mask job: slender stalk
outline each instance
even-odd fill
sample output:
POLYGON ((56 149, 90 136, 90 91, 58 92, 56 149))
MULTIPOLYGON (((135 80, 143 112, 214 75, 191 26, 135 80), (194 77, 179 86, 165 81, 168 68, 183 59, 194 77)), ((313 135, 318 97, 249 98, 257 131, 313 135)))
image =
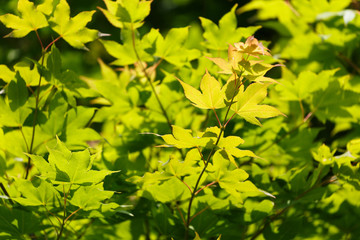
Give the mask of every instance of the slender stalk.
POLYGON ((186 185, 190 192, 191 194, 192 192, 192 191, 189 185, 183 180, 178 177, 177 177, 182 183, 186 185))
MULTIPOLYGON (((236 91, 235 91, 231 99, 231 101, 228 107, 224 118, 223 124, 222 126, 220 121, 219 120, 220 124, 221 128, 220 127, 220 132, 214 145, 209 154, 202 170, 197 180, 193 191, 190 198, 188 207, 187 212, 187 219, 185 227, 185 238, 183 239, 188 240, 189 238, 189 229, 190 223, 193 218, 191 218, 191 207, 196 195, 198 192, 198 188, 202 177, 205 172, 210 160, 215 152, 215 150, 223 134, 226 127, 227 122, 227 118, 232 105, 234 103, 234 99, 236 95, 236 91)), ((235 76, 235 81, 236 79, 236 74, 235 76)), ((240 79, 240 77, 237 78, 240 79)), ((240 85, 241 86, 242 82, 240 85)))
POLYGON ((191 195, 189 202, 187 213, 187 219, 185 228, 185 240, 188 240, 189 236, 189 227, 191 220, 191 207, 196 194, 197 190, 199 186, 200 181, 209 163, 212 156, 215 152, 215 150, 221 138, 222 133, 223 135, 224 128, 221 128, 221 129, 215 144, 208 156, 208 157, 202 170, 197 180, 195 185, 194 190, 191 195))
POLYGON ((218 182, 216 181, 214 181, 210 183, 203 187, 198 190, 195 194, 196 195, 200 192, 206 188, 211 186, 215 184, 216 183, 218 182))
POLYGON ((162 113, 166 120, 169 127, 170 131, 172 130, 172 126, 171 122, 163 105, 157 93, 149 75, 148 74, 144 65, 143 64, 141 59, 136 49, 135 36, 135 32, 133 28, 133 25, 131 25, 132 39, 132 43, 135 54, 141 68, 146 78, 146 79, 150 86, 153 92, 162 112, 162 113))
POLYGON ((195 215, 191 217, 190 222, 196 217, 208 209, 209 209, 209 206, 206 207, 195 214, 193 214, 195 215))
POLYGON ((179 213, 182 220, 184 224, 185 226, 186 224, 186 222, 184 217, 181 211, 178 206, 177 204, 176 207, 176 208, 179 213))
MULTIPOLYGON (((63 183, 63 190, 64 200, 63 213, 63 217, 61 225, 59 234, 57 236, 57 240, 59 240, 61 238, 64 228, 65 224, 69 217, 67 219, 66 214, 67 198, 71 189, 71 185, 72 187, 71 183, 67 192, 65 190, 65 186, 63 183)), ((79 209, 77 210, 70 215, 71 216, 76 213, 76 212, 81 209, 79 209)))
POLYGON ((27 152, 29 152, 29 147, 26 139, 23 131, 22 126, 20 126, 20 131, 23 138, 26 146, 27 152))
MULTIPOLYGON (((39 108, 40 90, 42 77, 43 73, 42 69, 40 69, 39 82, 38 80, 37 92, 35 98, 35 109, 33 121, 32 132, 31 141, 30 143, 29 154, 32 154, 35 137, 35 130, 39 108)), ((31 169, 31 159, 32 158, 28 157, 28 162, 27 162, 25 178, 26 179, 28 178, 30 167, 31 169)), ((44 64, 45 52, 46 51, 42 50, 42 54, 41 65, 42 67, 44 64)))
POLYGON ((221 121, 220 121, 216 112, 215 109, 212 109, 215 115, 219 125, 219 128, 223 128, 222 127, 221 121))
POLYGON ((44 212, 47 214, 45 214, 50 223, 53 227, 56 233, 57 236, 58 234, 57 227, 56 227, 51 219, 50 220, 49 213, 51 213, 53 215, 46 207, 44 204, 44 207, 46 211, 44 212))

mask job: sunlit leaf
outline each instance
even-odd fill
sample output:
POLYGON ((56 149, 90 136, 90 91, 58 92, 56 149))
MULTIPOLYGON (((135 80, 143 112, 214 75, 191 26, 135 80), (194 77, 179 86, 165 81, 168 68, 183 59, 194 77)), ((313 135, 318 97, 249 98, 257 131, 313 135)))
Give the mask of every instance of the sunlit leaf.
POLYGON ((56 7, 53 17, 49 20, 50 27, 62 37, 66 41, 72 46, 76 48, 85 48, 84 44, 94 40, 98 37, 98 31, 86 28, 86 25, 90 22, 95 11, 85 11, 80 13, 71 19, 70 14, 70 8, 66 0, 60 0, 60 3, 56 7))
POLYGON ((214 109, 221 108, 225 107, 223 92, 221 91, 221 87, 219 82, 207 72, 206 72, 201 81, 200 86, 201 92, 189 85, 180 80, 179 81, 184 88, 185 96, 197 107, 203 109, 214 109))
POLYGON ((7 14, 0 16, 0 21, 3 22, 6 27, 14 30, 5 37, 10 37, 21 38, 25 36, 32 31, 36 31, 38 29, 48 26, 48 22, 42 12, 38 11, 34 6, 34 3, 27 0, 18 0, 18 10, 21 15, 21 17, 11 14, 7 14))
POLYGON ((237 114, 242 117, 247 121, 253 124, 260 125, 261 127, 261 124, 257 118, 269 118, 283 114, 280 111, 273 107, 268 105, 258 105, 266 97, 267 93, 267 88, 269 84, 253 83, 248 86, 244 92, 244 86, 240 86, 240 93, 236 96, 235 100, 236 102, 230 108, 237 114))

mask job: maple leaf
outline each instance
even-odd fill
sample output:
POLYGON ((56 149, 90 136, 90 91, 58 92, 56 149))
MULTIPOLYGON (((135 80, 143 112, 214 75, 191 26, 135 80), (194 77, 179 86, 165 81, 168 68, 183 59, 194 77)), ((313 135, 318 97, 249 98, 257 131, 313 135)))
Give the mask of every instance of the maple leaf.
POLYGON ((96 30, 89 29, 85 27, 89 21, 91 21, 93 15, 96 11, 85 11, 80 13, 71 19, 70 14, 70 8, 66 0, 61 0, 57 6, 54 12, 53 18, 51 18, 49 22, 52 29, 56 32, 66 41, 72 46, 76 48, 86 48, 84 44, 91 41, 95 40, 99 35, 98 31, 96 30))
POLYGON ((266 55, 270 56, 272 55, 268 52, 269 50, 260 43, 259 42, 254 36, 249 36, 251 37, 248 37, 245 43, 241 42, 237 43, 234 44, 236 51, 247 54, 253 56, 258 57, 258 55, 266 55))
POLYGON ((36 31, 38 29, 48 26, 48 23, 44 14, 34 7, 34 3, 27 0, 19 0, 18 3, 17 8, 21 15, 21 17, 11 14, 7 14, 0 16, 0 21, 8 28, 14 29, 13 31, 4 37, 10 37, 21 38, 25 36, 32 31, 36 31))
POLYGON ((198 90, 178 79, 184 89, 185 95, 193 104, 195 106, 202 109, 215 109, 222 108, 226 106, 224 102, 224 93, 221 88, 220 83, 206 71, 206 72, 201 81, 200 86, 202 93, 198 90))
POLYGON ((244 86, 242 85, 239 90, 239 94, 234 98, 234 104, 230 107, 235 113, 242 117, 247 121, 254 124, 261 126, 261 124, 257 118, 268 118, 280 115, 285 115, 275 108, 271 106, 267 105, 257 105, 265 98, 267 94, 267 87, 271 84, 253 83, 248 86, 244 92, 244 86))

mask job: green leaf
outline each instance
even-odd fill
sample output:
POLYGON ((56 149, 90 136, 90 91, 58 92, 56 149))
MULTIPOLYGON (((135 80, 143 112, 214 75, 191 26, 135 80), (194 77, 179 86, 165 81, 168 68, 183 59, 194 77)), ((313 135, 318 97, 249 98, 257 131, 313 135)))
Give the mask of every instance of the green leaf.
POLYGON ((150 6, 152 1, 144 1, 134 0, 130 1, 126 0, 119 0, 115 1, 108 0, 104 0, 107 10, 99 8, 111 24, 116 27, 121 28, 135 29, 140 27, 144 24, 144 19, 149 15, 150 11, 150 6))
POLYGON ((2 110, 0 113, 0 123, 6 126, 12 126, 14 127, 22 125, 26 119, 32 111, 29 107, 27 102, 28 98, 28 92, 25 81, 24 81, 17 72, 16 78, 9 83, 8 88, 7 100, 8 104, 1 98, 0 101, 0 106, 2 110))
POLYGON ((124 44, 120 44, 114 41, 106 40, 101 40, 101 42, 104 46, 107 52, 111 55, 117 59, 117 60, 112 63, 112 64, 121 66, 124 65, 129 65, 134 63, 137 62, 137 57, 133 47, 131 43, 126 41, 124 44))
POLYGON ((56 92, 49 105, 48 113, 49 115, 44 124, 40 124, 41 129, 46 133, 53 137, 54 137, 62 131, 64 127, 64 123, 65 119, 64 117, 66 114, 68 107, 67 101, 65 100, 63 92, 56 92))
POLYGON ((110 198, 114 193, 115 192, 110 191, 106 191, 103 189, 103 185, 102 183, 94 185, 81 187, 76 190, 73 196, 70 201, 71 205, 77 206, 83 210, 86 211, 97 209, 101 207, 103 201, 110 198))
POLYGON ((347 143, 347 150, 354 156, 359 156, 360 154, 360 138, 357 138, 352 140, 347 143))
POLYGON ((162 36, 158 30, 152 29, 148 34, 143 37, 142 42, 143 47, 146 52, 162 59, 164 59, 168 62, 174 65, 179 66, 188 65, 190 61, 200 57, 201 53, 196 49, 187 49, 184 45, 188 39, 189 35, 189 27, 185 27, 183 28, 174 28, 170 29, 165 38, 162 36))
POLYGON ((0 233, 5 233, 10 235, 8 239, 23 239, 25 238, 21 235, 33 233, 41 229, 40 224, 40 220, 38 216, 34 216, 31 212, 19 209, 10 209, 4 206, 0 206, 0 233))
POLYGON ((171 134, 167 134, 162 136, 163 140, 168 144, 172 146, 174 146, 178 148, 191 148, 201 146, 203 146, 209 140, 203 139, 199 137, 193 137, 191 133, 191 130, 187 130, 182 128, 178 126, 173 125, 172 127, 173 133, 171 134))
POLYGON ((9 69, 6 65, 1 64, 0 67, 0 79, 4 80, 7 84, 8 83, 15 78, 15 73, 9 69))
POLYGON ((319 162, 320 164, 325 165, 330 165, 335 161, 334 157, 333 157, 336 151, 337 150, 335 150, 331 152, 329 147, 324 144, 317 149, 317 152, 313 151, 312 154, 315 160, 319 162))
MULTIPOLYGON (((6 160, 5 155, 5 154, 1 149, 0 151, 0 177, 2 177, 6 172, 7 168, 5 158, 6 160)), ((0 131, 0 138, 3 138, 4 137, 1 129, 0 131)))
POLYGON ((164 165, 166 173, 170 173, 172 175, 176 177, 181 177, 183 176, 192 174, 194 172, 194 168, 191 166, 191 162, 187 161, 179 161, 178 159, 172 158, 164 165))
POLYGON ((242 85, 239 90, 239 94, 234 98, 235 103, 230 108, 237 114, 242 117, 247 121, 254 124, 261 126, 261 124, 257 118, 268 118, 280 115, 284 115, 280 111, 275 108, 268 105, 257 105, 267 96, 267 87, 270 84, 253 83, 248 86, 244 93, 244 86, 242 85))
POLYGON ((170 202, 190 197, 190 193, 189 190, 184 183, 183 183, 178 179, 174 177, 171 177, 170 179, 160 183, 154 184, 148 184, 143 187, 144 195, 145 196, 149 194, 157 201, 164 202, 162 203, 170 202))
POLYGON ((10 37, 21 38, 25 36, 32 31, 37 31, 35 30, 49 26, 45 16, 39 11, 34 7, 34 3, 27 0, 18 0, 18 10, 21 14, 21 18, 15 15, 11 14, 7 14, 0 16, 0 21, 8 28, 14 29, 14 30, 5 37, 10 37))
POLYGON ((235 4, 231 11, 226 14, 221 18, 219 22, 219 26, 209 20, 205 18, 200 17, 202 27, 204 28, 203 38, 207 40, 202 43, 206 48, 216 50, 226 50, 229 44, 240 41, 244 37, 246 38, 254 34, 254 32, 260 28, 260 26, 249 27, 245 28, 237 28, 237 23, 235 11, 237 7, 237 4, 235 4))
POLYGON ((117 59, 111 64, 120 66, 133 64, 138 61, 138 56, 143 61, 153 61, 153 56, 147 53, 144 48, 142 40, 140 40, 136 31, 133 35, 132 31, 128 29, 121 30, 121 39, 123 44, 120 44, 114 41, 108 40, 101 40, 101 42, 104 46, 107 52, 111 55, 117 59), (135 43, 135 48, 134 46, 135 43))
MULTIPOLYGON (((327 70, 321 71, 318 75, 310 71, 302 71, 299 75, 297 79, 291 79, 285 78, 280 84, 276 86, 276 89, 279 90, 282 96, 282 99, 291 101, 306 100, 312 97, 313 93, 320 90, 324 90, 327 86, 329 81, 333 78, 333 75, 340 69, 335 69, 331 70, 327 70)), ((283 71, 286 71, 285 74, 293 74, 289 71, 284 68, 283 71)))
POLYGON ((59 2, 61 0, 44 0, 42 4, 40 4, 37 6, 37 10, 38 10, 46 15, 51 15, 56 6, 59 2))
POLYGON ((17 189, 22 195, 22 197, 12 198, 14 200, 24 206, 45 206, 49 204, 53 204, 53 201, 60 197, 58 193, 51 183, 45 181, 40 179, 39 181, 33 181, 18 179, 16 182, 17 189))
POLYGON ((33 155, 29 155, 33 161, 33 162, 36 167, 40 172, 42 177, 49 180, 54 183, 63 183, 83 185, 86 184, 97 183, 101 181, 108 175, 114 172, 111 171, 103 170, 100 171, 92 170, 91 171, 92 163, 90 158, 90 154, 88 149, 78 152, 70 152, 65 145, 58 138, 56 147, 52 149, 48 148, 49 154, 49 158, 47 163, 42 157, 33 155))
MULTIPOLYGON (((38 86, 40 77, 40 75, 38 71, 38 68, 36 67, 31 68, 30 64, 31 63, 22 61, 17 63, 16 63, 14 67, 15 70, 21 77, 25 82, 27 86, 38 86)), ((46 83, 47 82, 43 81, 42 84, 46 83)))
POLYGON ((240 149, 236 147, 244 143, 244 140, 239 137, 235 136, 229 136, 225 138, 221 138, 218 144, 218 147, 224 151, 228 156, 229 160, 236 166, 237 166, 234 157, 239 158, 248 156, 249 157, 256 157, 256 156, 252 151, 248 150, 240 150, 240 149))
POLYGON ((247 222, 255 222, 260 220, 268 216, 271 212, 274 206, 274 203, 269 200, 266 199, 260 202, 254 201, 253 201, 249 199, 244 203, 244 208, 246 212, 244 216, 244 220, 247 222))
POLYGON ((219 82, 206 71, 206 72, 201 81, 200 86, 202 93, 196 89, 180 80, 178 80, 181 84, 184 89, 185 95, 193 104, 195 106, 202 109, 213 109, 222 108, 226 106, 224 102, 224 94, 222 90, 219 82))
POLYGON ((86 28, 87 23, 92 20, 92 16, 96 11, 85 11, 80 13, 71 19, 70 14, 70 9, 68 3, 64 0, 60 0, 60 3, 57 5, 53 15, 49 22, 52 29, 56 32, 66 41, 72 46, 76 48, 86 48, 84 44, 92 41, 98 38, 98 31, 86 28))
POLYGON ((14 111, 23 106, 26 102, 28 97, 28 93, 25 81, 18 75, 16 75, 16 81, 12 80, 9 84, 8 89, 8 97, 9 105, 12 111, 14 111))

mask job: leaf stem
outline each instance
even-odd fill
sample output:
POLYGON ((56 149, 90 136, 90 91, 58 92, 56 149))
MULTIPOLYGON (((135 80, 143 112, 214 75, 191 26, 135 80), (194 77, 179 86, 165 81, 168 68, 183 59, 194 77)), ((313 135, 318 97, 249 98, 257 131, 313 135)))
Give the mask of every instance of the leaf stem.
POLYGON ((159 97, 151 80, 150 77, 147 72, 138 53, 136 48, 135 37, 135 31, 132 24, 131 25, 132 39, 132 43, 135 54, 138 61, 146 78, 146 79, 150 86, 154 94, 162 113, 166 120, 170 131, 172 130, 172 126, 171 122, 163 105, 159 97))
POLYGON ((208 156, 208 157, 200 174, 197 180, 193 191, 190 198, 187 213, 187 219, 185 227, 185 240, 188 240, 189 236, 189 227, 191 219, 191 207, 196 194, 197 190, 199 186, 200 181, 209 163, 211 158, 215 151, 215 149, 217 146, 221 138, 221 136, 224 130, 224 128, 221 128, 217 139, 216 142, 208 156))
POLYGON ((200 192, 206 188, 212 186, 210 185, 215 185, 213 184, 217 183, 217 181, 214 181, 201 188, 197 191, 196 191, 195 195, 196 195, 200 192))
POLYGON ((63 37, 61 35, 59 36, 47 45, 44 50, 46 52, 48 49, 50 47, 56 42, 63 37))
POLYGON ((186 224, 186 222, 184 217, 182 213, 177 204, 176 203, 176 208, 179 213, 182 220, 184 224, 185 226, 186 224))
POLYGON ((38 40, 41 46, 42 52, 44 49, 44 47, 41 39, 38 33, 37 29, 36 28, 35 32, 38 40))
POLYGON ((54 229, 56 233, 57 236, 58 234, 57 227, 56 227, 51 219, 50 220, 49 214, 54 215, 52 216, 56 217, 57 220, 61 223, 58 217, 57 217, 47 209, 46 205, 44 205, 45 211, 46 209, 45 213, 46 211, 46 216, 49 221, 54 228, 54 229))
POLYGON ((202 153, 199 147, 197 146, 198 151, 202 160, 204 163, 205 165, 206 162, 202 153))
MULTIPOLYGON (((224 123, 220 129, 220 132, 214 145, 209 154, 202 170, 196 182, 194 189, 190 198, 188 207, 187 212, 187 219, 185 227, 185 238, 183 239, 188 240, 189 238, 189 228, 191 220, 192 220, 191 215, 191 208, 193 201, 195 197, 198 192, 198 188, 202 177, 206 170, 211 158, 215 152, 215 150, 217 146, 226 127, 225 122, 227 125, 227 117, 229 113, 231 107, 234 102, 234 99, 236 95, 236 91, 235 91, 231 99, 231 101, 227 109, 227 111, 225 115, 223 123, 224 123)), ((235 81, 237 76, 234 72, 235 76, 235 81)))
POLYGON ((220 121, 216 112, 215 109, 212 109, 215 115, 219 125, 219 128, 223 128, 222 127, 221 121, 220 121))
POLYGON ((73 212, 65 219, 64 223, 66 223, 69 219, 69 218, 75 214, 80 210, 82 209, 80 208, 79 208, 73 212))
POLYGON ((23 131, 22 126, 20 126, 20 131, 23 138, 26 146, 27 152, 29 152, 29 147, 26 139, 23 131))
POLYGON ((191 195, 193 193, 190 187, 185 181, 178 177, 177 177, 181 182, 185 184, 190 191, 191 195))
POLYGON ((206 207, 195 214, 193 214, 195 215, 191 217, 190 222, 196 217, 202 213, 206 210, 209 209, 209 206, 206 207))
MULTIPOLYGON (((29 150, 29 154, 32 154, 35 137, 35 130, 39 108, 40 90, 41 82, 43 73, 42 69, 40 69, 39 82, 38 80, 37 92, 35 98, 35 109, 33 121, 32 132, 31 141, 29 150)), ((28 162, 27 162, 25 178, 26 179, 28 178, 30 167, 31 169, 31 159, 32 158, 28 157, 28 162)), ((44 64, 44 60, 46 51, 42 49, 42 57, 41 62, 41 66, 42 68, 44 64)))

